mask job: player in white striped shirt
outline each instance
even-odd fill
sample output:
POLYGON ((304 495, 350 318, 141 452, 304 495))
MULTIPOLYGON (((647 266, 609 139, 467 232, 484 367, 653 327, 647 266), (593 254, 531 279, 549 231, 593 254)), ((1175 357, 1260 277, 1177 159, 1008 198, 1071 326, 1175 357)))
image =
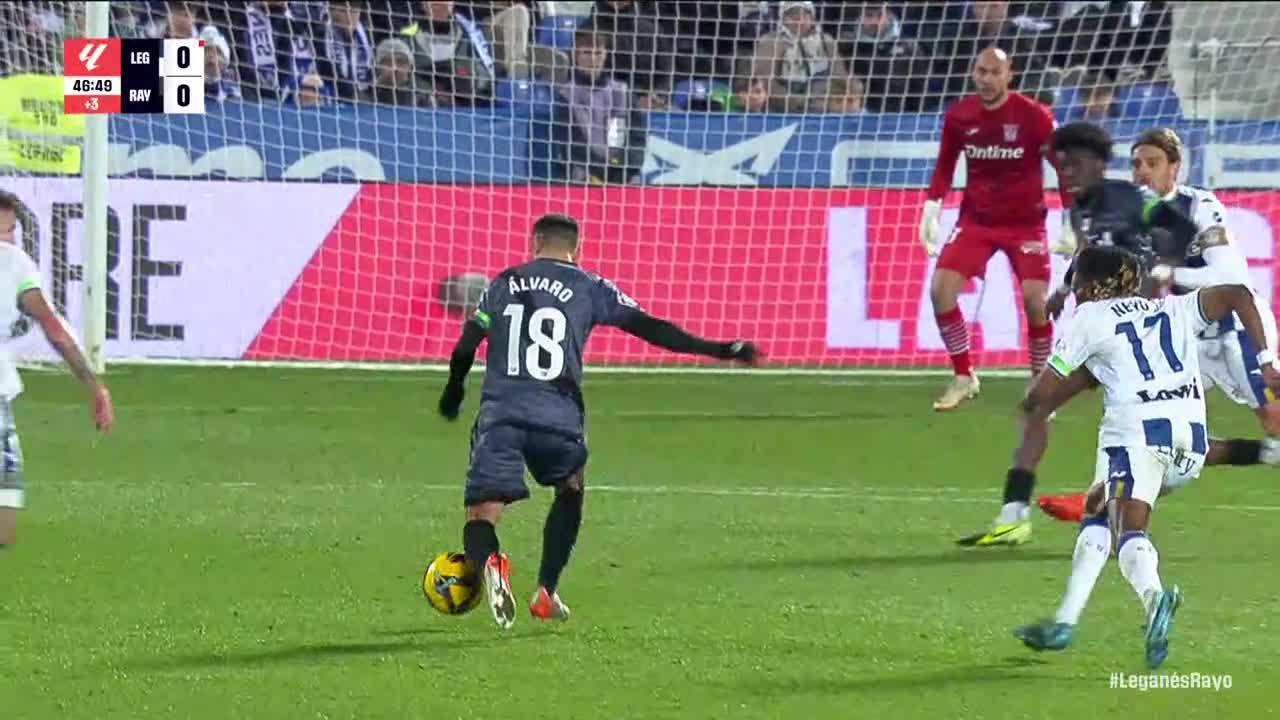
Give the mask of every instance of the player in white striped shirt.
MULTIPOLYGON (((73 375, 87 389, 90 410, 99 431, 108 432, 115 421, 110 394, 93 372, 62 317, 50 306, 43 292, 40 272, 34 262, 16 242, 16 228, 21 202, 15 194, 0 189, 0 299, 0 328, 12 328, 22 318, 30 318, 39 326, 51 345, 66 362, 73 375)), ((0 338, 0 548, 13 544, 16 537, 17 512, 24 506, 23 457, 11 404, 24 390, 12 352, 0 338)))
MULTIPOLYGON (((1134 181, 1149 187, 1184 210, 1196 222, 1198 234, 1182 258, 1171 259, 1169 265, 1158 266, 1152 274, 1179 292, 1222 284, 1237 284, 1254 289, 1254 297, 1270 346, 1276 347, 1277 324, 1268 299, 1258 294, 1251 284, 1247 261, 1240 249, 1234 245, 1226 226, 1226 209, 1210 191, 1176 183, 1183 155, 1182 143, 1172 130, 1161 128, 1144 133, 1132 147, 1134 181)), ((1280 406, 1269 403, 1254 356, 1256 352, 1234 314, 1201 333, 1200 362, 1205 388, 1218 387, 1230 398, 1254 411, 1265 434, 1264 440, 1228 440, 1210 449, 1209 464, 1249 465, 1259 463, 1280 464, 1280 406)))
POLYGON ((1088 247, 1077 255, 1073 285, 1078 304, 1073 324, 1059 340, 1045 370, 1036 379, 1023 402, 1023 434, 1009 473, 1034 484, 1036 469, 1048 445, 1048 418, 1056 409, 1093 384, 1102 385, 1104 413, 1099 428, 1097 460, 1091 495, 1096 491, 1104 501, 1082 525, 1075 547, 1066 593, 1053 619, 1018 628, 1014 634, 1035 650, 1063 650, 1071 643, 1077 623, 1114 546, 1121 572, 1141 599, 1145 622, 1145 651, 1148 668, 1158 668, 1167 657, 1170 626, 1182 598, 1178 587, 1164 588, 1158 569, 1158 553, 1146 531, 1157 499, 1170 484, 1184 484, 1199 475, 1208 449, 1204 399, 1200 388, 1199 333, 1235 313, 1258 350, 1256 360, 1268 387, 1280 386, 1280 375, 1251 291, 1243 285, 1220 285, 1155 300, 1139 296, 1144 273, 1138 258, 1115 247, 1088 247))
MULTIPOLYGON (((1142 133, 1130 149, 1134 182, 1148 187, 1196 223, 1198 233, 1180 258, 1163 258, 1151 273, 1157 281, 1178 294, 1209 286, 1231 284, 1252 288, 1246 257, 1233 243, 1226 225, 1226 209, 1212 192, 1176 182, 1185 153, 1182 143, 1173 129, 1157 128, 1142 133)), ((1258 418, 1264 434, 1263 439, 1211 439, 1205 465, 1231 465, 1280 464, 1280 404, 1270 402, 1256 359, 1257 352, 1234 313, 1207 328, 1199 336, 1199 360, 1204 390, 1216 387, 1234 401, 1251 409, 1258 418)), ((1037 503, 1049 514, 1066 521, 1077 521, 1088 513, 1083 495, 1041 496, 1037 503)), ((1254 291, 1254 300, 1271 348, 1277 347, 1277 324, 1268 299, 1254 291)))

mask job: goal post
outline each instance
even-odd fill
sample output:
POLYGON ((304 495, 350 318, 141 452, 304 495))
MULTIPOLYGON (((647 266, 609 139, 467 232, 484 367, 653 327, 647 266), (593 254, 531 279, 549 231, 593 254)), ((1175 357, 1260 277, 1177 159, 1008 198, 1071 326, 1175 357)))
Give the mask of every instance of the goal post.
MULTIPOLYGON (((95 372, 102 373, 106 368, 107 259, 108 147, 108 115, 90 115, 85 118, 85 125, 82 167, 83 193, 83 264, 82 279, 83 293, 82 338, 87 359, 95 372)), ((108 2, 85 0, 83 10, 85 17, 85 37, 107 37, 109 32, 110 6, 108 2)))
MULTIPOLYGON (((444 364, 469 307, 497 272, 528 257, 531 220, 546 212, 567 212, 583 223, 583 265, 614 280, 646 309, 701 335, 756 340, 769 358, 768 373, 945 373, 950 367, 928 295, 933 262, 919 246, 917 225, 938 146, 942 110, 968 90, 971 57, 988 41, 1006 48, 1014 58, 1015 87, 1051 106, 1059 123, 1088 118, 1105 126, 1116 141, 1113 177, 1128 177, 1129 143, 1146 128, 1172 126, 1186 143, 1185 181, 1219 193, 1260 292, 1273 296, 1280 207, 1280 89, 1269 69, 1279 62, 1280 3, 771 2, 279 3, 103 3, 0 4, 0 83, 28 72, 57 72, 55 52, 69 32, 118 37, 199 37, 205 46, 205 106, 202 115, 120 115, 83 124, 83 161, 74 175, 39 167, 0 168, 0 186, 17 192, 25 206, 20 238, 45 271, 52 297, 78 329, 94 363, 155 362, 426 368, 444 364)), ((979 371, 1027 372, 1026 327, 1016 277, 999 254, 960 297, 979 371)), ((594 370, 716 369, 717 364, 664 353, 609 328, 592 338, 586 360, 594 370)), ((966 176, 962 158, 942 215, 944 237, 957 215, 966 176)), ((1046 169, 1047 236, 1062 229, 1055 175, 1046 169)), ((51 357, 37 332, 12 343, 25 360, 51 357)), ((1068 260, 1052 258, 1055 281, 1068 260)))

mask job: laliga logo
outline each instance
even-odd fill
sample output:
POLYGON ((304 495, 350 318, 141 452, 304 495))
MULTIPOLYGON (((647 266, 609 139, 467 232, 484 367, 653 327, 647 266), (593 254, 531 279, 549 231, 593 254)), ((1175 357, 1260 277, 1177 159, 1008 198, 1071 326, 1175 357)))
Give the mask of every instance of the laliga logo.
POLYGON ((87 71, 94 71, 98 66, 99 61, 107 49, 107 43, 90 43, 81 48, 79 55, 79 59, 83 64, 87 71))
POLYGON ((739 186, 756 186, 758 177, 771 172, 799 125, 792 124, 778 130, 711 152, 704 152, 687 148, 652 134, 648 138, 642 172, 648 179, 647 184, 739 186), (750 161, 748 173, 738 167, 750 161), (650 177, 655 171, 661 174, 650 177))

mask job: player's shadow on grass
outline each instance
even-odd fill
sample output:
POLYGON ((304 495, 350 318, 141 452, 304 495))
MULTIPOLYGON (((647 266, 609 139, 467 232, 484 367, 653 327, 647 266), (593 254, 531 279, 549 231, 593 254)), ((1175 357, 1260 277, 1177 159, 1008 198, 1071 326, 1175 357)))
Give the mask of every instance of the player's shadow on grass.
POLYGON ((343 643, 310 643, 286 647, 193 654, 147 659, 133 664, 137 669, 154 671, 229 668, 250 668, 284 664, 315 664, 359 656, 389 655, 411 653, 430 654, 435 657, 453 650, 539 637, 539 633, 488 637, 457 634, 445 638, 420 636, 447 632, 442 628, 433 630, 423 629, 412 633, 414 637, 399 640, 343 643))
POLYGON ((750 677, 734 687, 741 692, 772 696, 795 694, 829 694, 914 691, 952 685, 1009 685, 1022 689, 1028 680, 1042 680, 1045 676, 1032 671, 1034 667, 1049 665, 1048 660, 1027 656, 1010 656, 1000 661, 981 665, 964 666, 914 673, 907 671, 892 674, 867 677, 750 677))

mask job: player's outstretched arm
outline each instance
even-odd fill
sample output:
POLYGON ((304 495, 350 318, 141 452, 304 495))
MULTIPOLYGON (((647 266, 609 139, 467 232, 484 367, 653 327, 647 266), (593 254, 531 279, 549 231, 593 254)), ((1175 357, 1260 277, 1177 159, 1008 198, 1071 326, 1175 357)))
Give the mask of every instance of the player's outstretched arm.
POLYGON ((1064 275, 1062 282, 1052 291, 1047 299, 1047 310, 1052 320, 1056 321, 1064 309, 1066 300, 1072 293, 1072 284, 1074 276, 1074 270, 1075 258, 1088 247, 1087 237, 1081 235, 1077 236, 1073 234, 1072 244, 1073 248, 1073 254, 1064 275))
POLYGON ((1049 431, 1049 419, 1052 414, 1077 394, 1097 384, 1091 373, 1083 366, 1064 377, 1052 368, 1046 368, 1036 377, 1031 388, 1019 406, 1022 413, 1022 437, 1013 459, 1013 470, 1033 474, 1047 447, 1049 431))
POLYGON ((756 365, 762 355, 753 343, 741 341, 723 342, 716 342, 693 336, 671 322, 651 316, 646 313, 636 311, 629 314, 618 326, 621 330, 652 344, 676 353, 695 354, 725 360, 736 360, 752 365, 756 365))
POLYGON ((1251 290, 1243 285, 1220 285, 1202 289, 1198 293, 1200 311, 1205 320, 1215 322, 1224 318, 1233 312, 1240 318, 1245 330, 1257 351, 1257 361, 1262 373, 1264 380, 1269 387, 1280 388, 1280 374, 1275 365, 1277 357, 1277 348, 1268 346, 1263 322, 1259 313, 1251 290))
POLYGON ((1201 254, 1206 266, 1197 268, 1161 265, 1152 270, 1152 274, 1158 281, 1169 282, 1187 288, 1203 288, 1223 284, 1230 284, 1232 280, 1248 276, 1249 271, 1247 261, 1241 252, 1230 245, 1226 229, 1221 226, 1214 226, 1199 235, 1198 240, 1203 248, 1201 254))
POLYGON ((477 323, 469 320, 464 324, 463 331, 451 354, 448 380, 439 401, 439 411, 442 416, 451 421, 457 418, 465 393, 465 381, 474 362, 475 354, 481 342, 486 336, 486 331, 477 323))
POLYGON ((61 316, 49 306, 42 292, 37 289, 29 289, 18 297, 19 308, 39 324, 43 333, 50 344, 67 364, 75 378, 90 392, 92 412, 97 429, 103 432, 109 432, 114 423, 114 410, 110 394, 93 371, 78 344, 61 316))

